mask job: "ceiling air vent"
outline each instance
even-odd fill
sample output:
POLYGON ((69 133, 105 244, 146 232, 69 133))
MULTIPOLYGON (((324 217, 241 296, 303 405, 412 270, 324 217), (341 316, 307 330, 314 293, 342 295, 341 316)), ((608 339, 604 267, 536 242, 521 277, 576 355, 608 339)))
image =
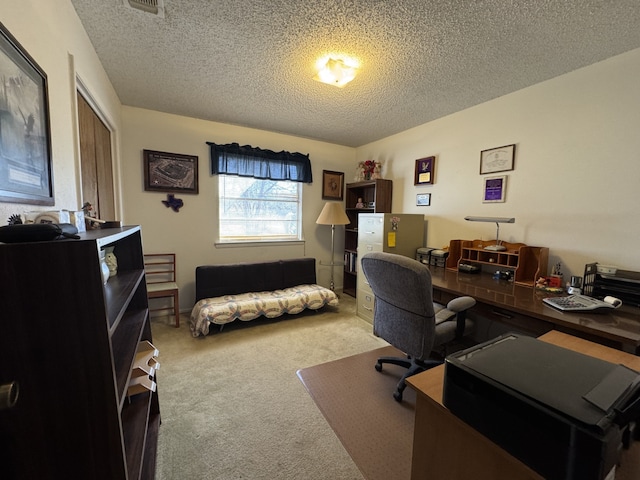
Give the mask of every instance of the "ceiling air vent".
POLYGON ((164 0, 123 0, 125 5, 135 9, 156 15, 160 17, 164 18, 164 0))

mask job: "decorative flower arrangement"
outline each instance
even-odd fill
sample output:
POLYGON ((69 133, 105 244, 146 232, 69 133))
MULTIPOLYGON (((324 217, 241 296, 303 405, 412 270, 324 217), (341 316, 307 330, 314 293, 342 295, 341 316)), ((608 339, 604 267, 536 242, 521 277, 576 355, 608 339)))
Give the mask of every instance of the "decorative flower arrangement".
POLYGON ((379 178, 381 178, 381 173, 380 175, 382 164, 373 160, 359 161, 356 180, 369 180, 379 178))

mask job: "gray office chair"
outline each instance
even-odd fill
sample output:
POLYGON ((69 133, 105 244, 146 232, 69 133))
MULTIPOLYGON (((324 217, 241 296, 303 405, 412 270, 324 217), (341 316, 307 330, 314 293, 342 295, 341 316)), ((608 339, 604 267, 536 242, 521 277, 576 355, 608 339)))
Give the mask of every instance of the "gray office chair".
POLYGON ((433 303, 431 275, 428 267, 413 259, 392 253, 374 252, 363 256, 361 262, 363 272, 375 296, 374 333, 407 355, 407 358, 387 357, 379 358, 375 367, 380 372, 384 362, 409 368, 398 383, 393 396, 400 403, 406 385, 405 381, 408 377, 442 363, 441 359, 429 358, 435 347, 443 346, 471 331, 473 324, 465 315, 467 309, 475 305, 475 299, 467 296, 459 297, 449 302, 446 307, 433 303))

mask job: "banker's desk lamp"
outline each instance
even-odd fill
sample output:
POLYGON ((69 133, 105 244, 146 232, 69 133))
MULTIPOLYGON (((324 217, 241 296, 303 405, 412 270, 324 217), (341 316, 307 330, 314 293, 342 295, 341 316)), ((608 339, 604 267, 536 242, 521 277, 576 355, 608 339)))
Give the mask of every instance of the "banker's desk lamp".
POLYGON ((499 238, 500 223, 515 223, 515 218, 511 217, 484 217, 468 216, 464 219, 468 221, 483 222, 487 222, 496 223, 497 230, 496 233, 496 241, 495 245, 489 245, 483 248, 486 250, 493 251, 502 251, 506 250, 506 246, 502 245, 502 241, 499 238))
POLYGON ((327 265, 331 267, 330 289, 334 291, 334 266, 340 265, 344 265, 344 262, 334 262, 334 247, 335 225, 346 225, 350 223, 349 217, 347 216, 341 203, 337 202, 326 202, 315 224, 326 225, 331 225, 331 261, 328 263, 321 262, 322 265, 327 265))

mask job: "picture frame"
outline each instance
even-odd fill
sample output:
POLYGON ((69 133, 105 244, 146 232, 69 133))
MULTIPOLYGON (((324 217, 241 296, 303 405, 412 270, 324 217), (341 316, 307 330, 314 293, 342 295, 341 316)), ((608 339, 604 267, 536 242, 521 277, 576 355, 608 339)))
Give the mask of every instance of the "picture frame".
POLYGON ((483 203, 504 203, 506 200, 506 190, 507 176, 503 175, 504 176, 485 177, 484 180, 483 199, 483 203))
POLYGON ((480 166, 480 174, 484 174, 495 173, 513 170, 516 144, 510 144, 481 151, 480 166))
POLYGON ((173 153, 150 150, 144 149, 143 154, 144 176, 144 187, 145 191, 150 191, 172 193, 177 193, 198 194, 198 156, 173 153))
POLYGON ((416 205, 419 206, 430 206, 431 204, 431 193, 418 193, 420 194, 416 194, 416 205))
POLYGON ((344 183, 344 172, 340 172, 323 170, 322 193, 322 199, 327 200, 336 200, 343 201, 344 183))
POLYGON ((0 78, 4 78, 3 87, 0 91, 0 105, 3 111, 0 120, 0 201, 18 203, 51 206, 55 204, 53 182, 53 174, 51 148, 51 135, 47 75, 4 26, 0 22, 0 78))
POLYGON ((415 162, 414 185, 433 184, 434 182, 435 164, 436 156, 431 156, 418 159, 415 162))

